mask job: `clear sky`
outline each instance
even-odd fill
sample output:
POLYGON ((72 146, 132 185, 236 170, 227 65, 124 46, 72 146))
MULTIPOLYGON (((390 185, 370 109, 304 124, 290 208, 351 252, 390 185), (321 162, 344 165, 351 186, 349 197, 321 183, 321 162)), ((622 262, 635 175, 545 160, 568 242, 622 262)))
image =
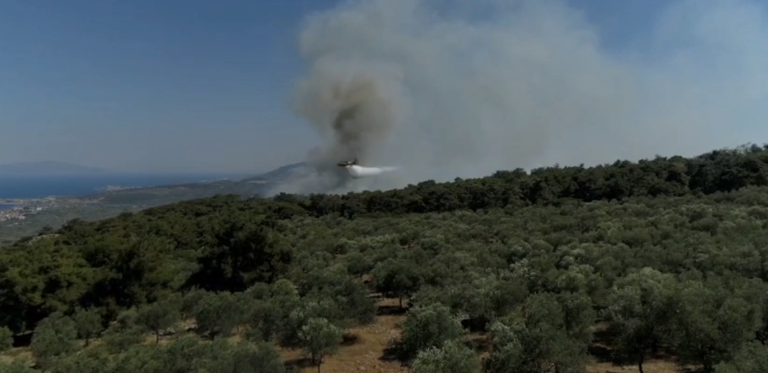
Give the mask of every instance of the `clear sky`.
MULTIPOLYGON (((335 6, 334 0, 4 0, 0 12, 0 163, 52 160, 130 171, 220 171, 224 172, 261 171, 302 159, 319 137, 288 108, 288 97, 305 66, 299 55, 298 40, 302 20, 309 13, 335 6)), ((600 33, 604 49, 616 50, 642 42, 650 34, 649 24, 671 0, 569 0, 572 6, 584 11, 587 19, 600 33)))

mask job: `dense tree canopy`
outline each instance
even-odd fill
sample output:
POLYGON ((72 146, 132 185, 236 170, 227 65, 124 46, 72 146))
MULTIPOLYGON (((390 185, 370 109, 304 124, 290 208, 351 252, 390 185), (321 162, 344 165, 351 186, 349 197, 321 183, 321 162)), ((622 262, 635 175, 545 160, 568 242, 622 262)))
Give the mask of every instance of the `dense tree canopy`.
POLYGON ((405 316, 395 348, 414 371, 580 372, 595 359, 607 359, 642 370, 646 361, 657 356, 674 356, 677 364, 696 366, 707 372, 731 372, 766 365, 768 329, 768 147, 748 146, 737 149, 716 151, 693 158, 672 157, 591 167, 551 167, 530 171, 502 171, 485 178, 439 183, 429 181, 392 191, 300 196, 283 194, 271 199, 219 196, 167 205, 96 222, 71 221, 51 235, 0 248, 0 350, 7 349, 13 333, 18 347, 29 343, 33 364, 0 362, 0 371, 111 372, 135 371, 286 372, 278 347, 301 351, 320 370, 327 358, 340 350, 345 330, 374 321, 377 316, 376 296, 392 297, 405 316), (598 353, 597 346, 610 350, 607 358, 598 353), (242 336, 237 343, 226 337, 234 334, 242 336))

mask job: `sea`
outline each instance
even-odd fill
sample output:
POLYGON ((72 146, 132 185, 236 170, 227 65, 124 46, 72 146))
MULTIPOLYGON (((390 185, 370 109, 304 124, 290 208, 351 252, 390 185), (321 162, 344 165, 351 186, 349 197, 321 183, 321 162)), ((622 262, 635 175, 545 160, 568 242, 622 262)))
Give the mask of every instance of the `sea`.
MULTIPOLYGON (((168 175, 146 174, 128 174, 106 175, 54 175, 14 176, 0 175, 0 199, 16 199, 39 198, 51 196, 80 196, 98 193, 106 186, 143 187, 158 186, 228 179, 233 180, 240 180, 247 175, 215 174, 176 174, 168 175)), ((11 209, 14 205, 0 204, 0 210, 11 209)))

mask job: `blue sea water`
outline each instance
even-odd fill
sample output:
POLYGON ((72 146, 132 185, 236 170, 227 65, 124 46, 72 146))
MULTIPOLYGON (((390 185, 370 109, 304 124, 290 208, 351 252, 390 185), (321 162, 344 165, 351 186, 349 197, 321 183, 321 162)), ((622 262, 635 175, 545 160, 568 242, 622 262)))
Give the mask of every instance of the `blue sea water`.
POLYGON ((4 210, 8 210, 14 208, 15 206, 16 205, 8 204, 0 204, 0 211, 4 210))
MULTIPOLYGON (((0 176, 0 199, 40 198, 50 196, 79 196, 97 193, 103 188, 109 186, 140 187, 156 186, 216 180, 227 178, 237 180, 245 176, 239 175, 193 174, 161 175, 120 174, 116 175, 74 175, 24 176, 0 176)), ((0 210, 12 208, 12 205, 0 205, 0 210)))

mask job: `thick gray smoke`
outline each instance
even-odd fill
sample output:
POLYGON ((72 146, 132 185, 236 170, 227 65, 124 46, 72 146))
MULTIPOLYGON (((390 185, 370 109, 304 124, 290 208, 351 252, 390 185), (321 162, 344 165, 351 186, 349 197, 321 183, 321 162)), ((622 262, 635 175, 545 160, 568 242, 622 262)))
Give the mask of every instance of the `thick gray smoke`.
POLYGON ((296 111, 323 136, 323 145, 311 161, 320 174, 282 190, 293 192, 391 188, 428 179, 442 180, 488 175, 499 169, 528 168, 553 164, 604 163, 617 159, 634 159, 664 155, 692 155, 716 148, 768 140, 768 32, 765 15, 755 2, 744 0, 672 1, 642 42, 611 51, 603 46, 598 30, 573 9, 556 0, 476 0, 470 1, 432 0, 371 0, 350 2, 307 19, 300 38, 300 50, 310 67, 298 86, 294 102, 296 111), (334 163, 356 157, 366 166, 398 166, 399 170, 372 178, 344 182, 344 170, 334 163))

